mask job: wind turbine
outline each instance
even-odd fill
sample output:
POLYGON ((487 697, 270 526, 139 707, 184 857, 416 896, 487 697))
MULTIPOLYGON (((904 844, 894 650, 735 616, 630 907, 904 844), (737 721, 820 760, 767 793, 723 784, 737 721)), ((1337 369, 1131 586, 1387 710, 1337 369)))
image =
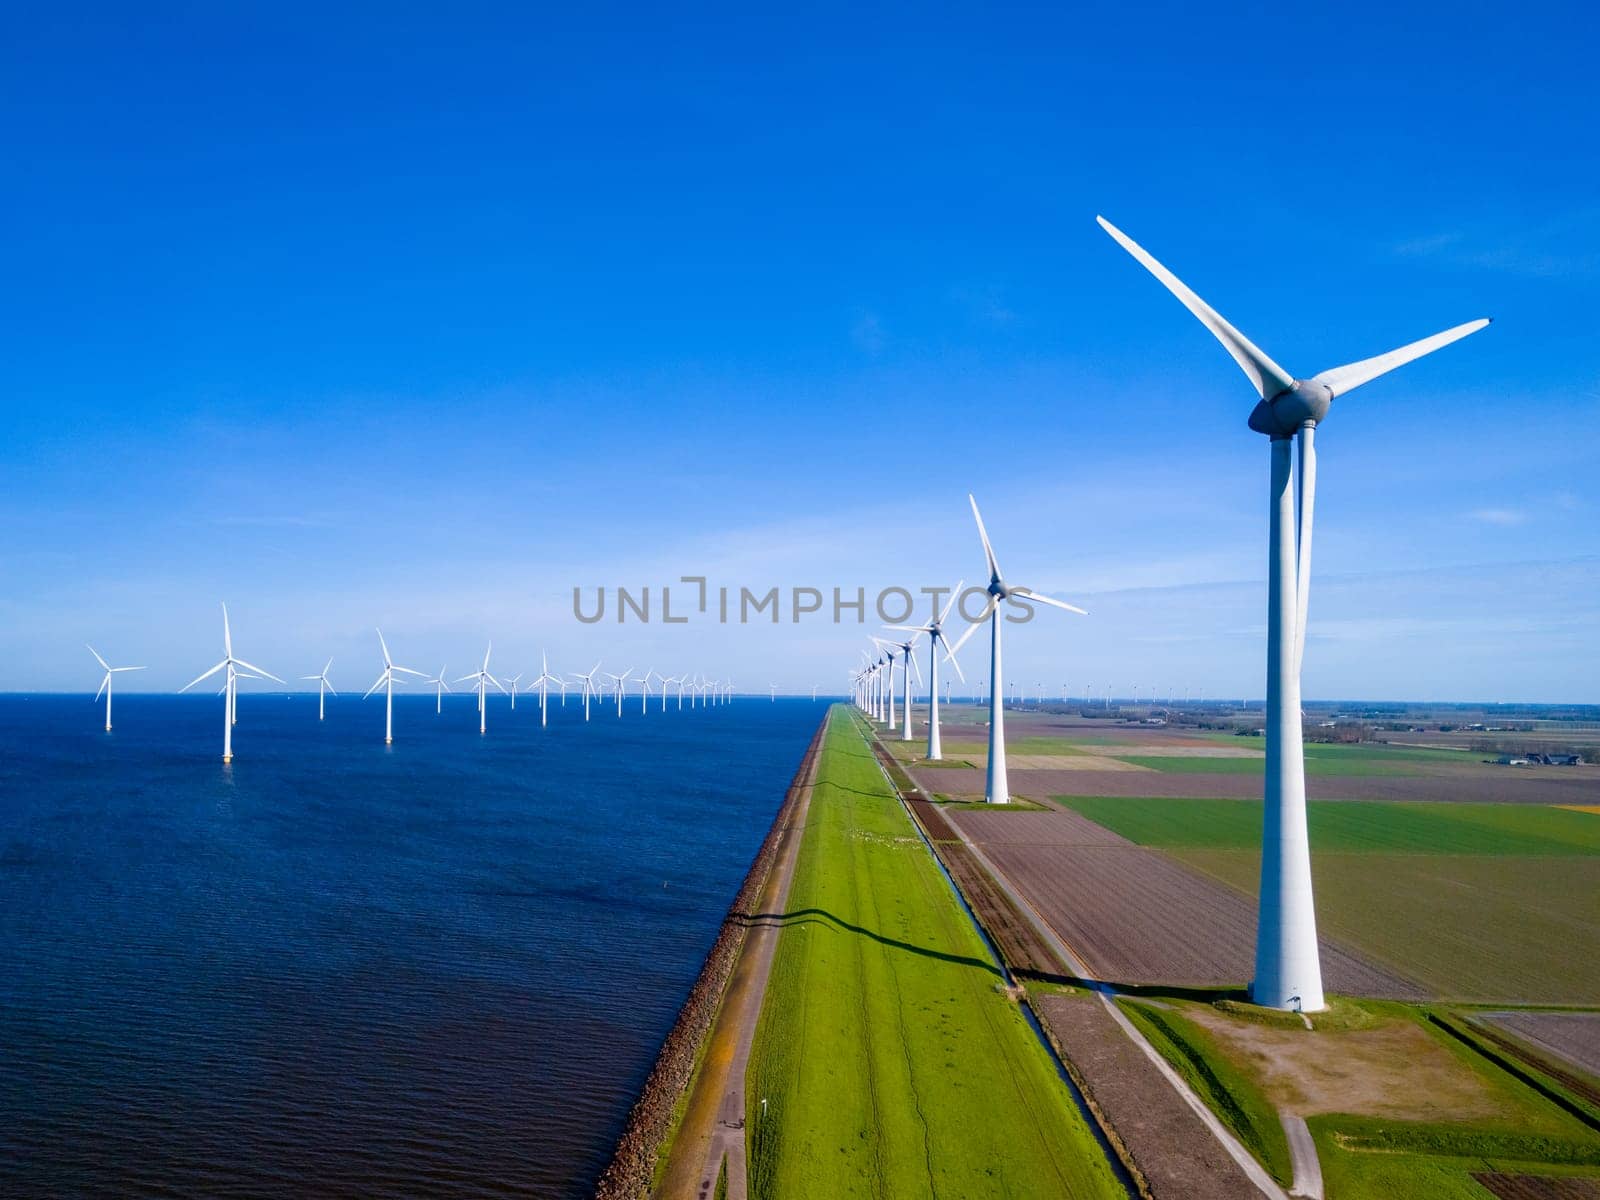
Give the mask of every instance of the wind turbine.
POLYGON ((1004 726, 1002 643, 1003 615, 1000 611, 1001 604, 1014 596, 1028 603, 1040 603, 1085 616, 1085 610, 1019 585, 1008 584, 1004 578, 973 495, 969 494, 969 500, 980 537, 990 575, 988 587, 989 600, 979 622, 969 627, 951 650, 954 654, 987 618, 990 624, 991 646, 991 694, 988 755, 985 799, 990 803, 1004 804, 1009 802, 1004 726))
POLYGON ((668 686, 679 682, 674 677, 659 676, 661 686, 660 693, 661 701, 660 712, 665 713, 667 709, 668 690, 668 686))
POLYGON ((133 667, 111 667, 93 648, 86 643, 86 647, 106 672, 94 701, 99 699, 102 691, 106 697, 106 707, 105 730, 109 733, 112 729, 112 686, 114 674, 147 669, 143 666, 133 667))
POLYGON ((549 673, 546 653, 541 650, 541 672, 539 676, 530 686, 539 687, 540 697, 541 727, 545 727, 547 723, 547 699, 548 687, 553 684, 558 686, 562 689, 563 701, 565 693, 565 682, 560 678, 549 673))
POLYGON ((331 667, 332 660, 330 657, 321 673, 316 675, 301 677, 305 681, 319 681, 319 721, 323 721, 325 714, 325 695, 331 693, 337 696, 337 692, 333 688, 327 677, 331 667))
POLYGON ((951 652, 943 631, 943 625, 961 593, 965 580, 958 582, 942 612, 935 608, 933 620, 927 626, 886 626, 891 629, 918 634, 925 633, 930 636, 930 672, 929 681, 930 707, 928 727, 927 761, 942 761, 942 752, 938 719, 938 651, 942 642, 947 658, 964 683, 964 676, 951 652))
POLYGON ((362 699, 368 698, 381 687, 385 689, 386 701, 386 724, 385 745, 392 744, 392 710, 393 688, 396 682, 405 682, 395 678, 398 673, 424 678, 423 673, 408 668, 397 666, 393 663, 381 630, 377 630, 385 664, 384 670, 362 699))
POLYGON ((474 682, 478 697, 478 710, 480 714, 480 734, 486 733, 486 701, 487 687, 492 684, 505 695, 506 691, 500 681, 487 671, 493 646, 491 642, 486 645, 486 653, 480 670, 457 680, 457 682, 474 682))
POLYGON ((1096 217, 1102 228, 1165 286, 1216 337, 1255 387, 1259 399, 1248 420, 1248 428, 1270 439, 1270 486, 1265 811, 1255 968, 1249 995, 1260 1006, 1315 1011, 1324 1007, 1307 836, 1300 684, 1308 608, 1316 468, 1314 433, 1335 399, 1397 368, 1487 327, 1488 319, 1470 321, 1380 355, 1326 370, 1308 379, 1295 378, 1222 317, 1145 250, 1102 217, 1096 217), (1298 444, 1297 497, 1290 487, 1294 440, 1298 444))
POLYGON ((916 671, 918 683, 922 683, 919 666, 913 656, 912 651, 921 634, 917 632, 912 637, 890 645, 898 647, 902 653, 902 673, 904 680, 904 713, 902 741, 913 741, 912 724, 912 699, 910 689, 910 678, 912 670, 916 671))
POLYGON ((583 686, 584 720, 589 722, 590 716, 590 696, 595 693, 594 677, 598 672, 601 664, 598 660, 589 673, 573 673, 573 678, 581 682, 583 686))
POLYGON ((623 710, 623 702, 625 695, 625 684, 633 669, 629 668, 619 675, 607 672, 605 676, 615 682, 617 716, 621 718, 623 710))
POLYGON ((641 715, 645 714, 647 710, 647 702, 650 695, 650 678, 654 673, 653 669, 648 669, 638 680, 641 687, 641 715))
POLYGON ((425 685, 434 685, 436 689, 436 714, 442 714, 442 695, 446 692, 452 690, 445 678, 445 666, 441 665, 438 675, 433 678, 424 680, 425 685))
POLYGON ((526 672, 520 672, 515 676, 509 677, 502 682, 510 685, 509 692, 511 703, 510 707, 513 712, 515 711, 517 693, 520 680, 526 672))
MULTIPOLYGON (((894 680, 894 652, 897 647, 896 643, 872 635, 871 639, 883 655, 882 661, 886 677, 887 705, 886 725, 892 730, 896 723, 896 706, 894 680)), ((909 687, 906 687, 906 698, 909 703, 909 687)), ((813 699, 815 699, 815 688, 813 688, 813 699)))
POLYGON ((226 670, 224 690, 225 706, 224 763, 230 763, 232 758, 231 742, 233 725, 235 721, 235 700, 237 688, 238 668, 242 667, 257 676, 283 683, 278 677, 233 656, 230 627, 225 602, 222 606, 224 625, 225 656, 223 660, 180 690, 180 694, 220 671, 226 670))

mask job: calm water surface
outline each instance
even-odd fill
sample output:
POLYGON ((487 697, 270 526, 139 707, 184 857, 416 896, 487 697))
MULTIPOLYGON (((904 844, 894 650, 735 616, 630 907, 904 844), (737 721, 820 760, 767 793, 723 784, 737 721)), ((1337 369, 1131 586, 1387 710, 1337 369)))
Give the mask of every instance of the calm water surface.
POLYGON ((241 695, 233 766, 221 764, 221 699, 119 696, 111 734, 88 697, 0 697, 0 1196, 579 1196, 587 1193, 823 712, 822 702, 751 699, 696 712, 597 709, 589 725, 572 699, 540 730, 536 701, 491 699, 488 737, 479 738, 473 699, 396 699, 396 745, 384 747, 382 700, 335 699, 320 725, 314 696, 241 695))

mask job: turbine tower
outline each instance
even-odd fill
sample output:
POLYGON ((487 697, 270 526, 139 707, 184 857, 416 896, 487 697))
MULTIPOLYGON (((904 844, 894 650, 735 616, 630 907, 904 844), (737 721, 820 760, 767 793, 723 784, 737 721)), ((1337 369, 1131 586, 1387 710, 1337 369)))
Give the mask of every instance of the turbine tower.
POLYGON ((392 744, 392 710, 393 688, 397 682, 405 682, 396 678, 396 674, 406 674, 424 678, 423 673, 393 664, 393 663, 381 630, 377 630, 385 664, 384 670, 362 699, 368 698, 381 687, 386 691, 386 721, 385 744, 392 744))
POLYGON ((926 760, 931 761, 943 760, 938 719, 938 651, 942 642, 947 658, 964 682, 959 665, 951 653, 943 632, 943 625, 960 595, 965 581, 958 582, 942 612, 935 607, 933 620, 927 626, 908 626, 892 625, 885 628, 917 634, 927 633, 930 637, 930 670, 929 683, 930 704, 926 760))
POLYGON ((625 697, 625 685, 633 669, 629 668, 619 675, 609 672, 605 673, 607 677, 615 682, 617 716, 620 718, 623 714, 623 704, 625 697))
POLYGON ((1275 1008, 1314 1011, 1324 1008, 1307 835, 1300 683, 1308 606, 1316 466, 1314 432, 1336 398, 1401 366, 1484 328, 1488 319, 1473 320, 1385 353, 1300 379, 1283 369, 1136 243, 1102 217, 1096 219, 1105 231, 1160 281, 1221 343, 1258 391, 1258 402, 1248 418, 1249 429, 1270 438, 1269 537, 1265 805, 1255 968, 1249 994, 1255 1003, 1275 1008), (1297 493, 1290 490, 1293 442, 1298 442, 1297 493))
POLYGON ((981 625, 983 620, 989 620, 991 640, 991 663, 990 678, 992 682, 985 798, 988 803, 1004 804, 1009 802, 1002 695, 1002 633, 1003 617, 999 606, 1014 595, 1030 603, 1040 603, 1087 616, 1085 610, 1038 593, 1026 587, 1007 584, 1000 569, 974 497, 969 493, 969 500, 983 547, 990 575, 988 604, 978 623, 972 624, 950 650, 953 655, 981 625))
POLYGON ((565 684, 563 680, 549 672, 546 652, 541 650, 541 673, 531 686, 539 687, 540 694, 540 702, 541 728, 547 726, 547 696, 549 686, 554 685, 558 686, 562 689, 563 701, 565 693, 565 684))
POLYGON ((902 673, 904 680, 904 708, 902 741, 913 741, 912 724, 912 699, 910 689, 910 678, 912 670, 916 671, 918 683, 922 683, 920 668, 911 652, 920 636, 920 632, 910 638, 890 645, 898 648, 902 654, 902 673))
POLYGON ((112 731, 112 686, 114 674, 147 669, 143 666, 133 667, 111 667, 93 648, 86 643, 86 647, 105 671, 104 677, 95 697, 96 702, 103 691, 106 701, 105 731, 112 731))
POLYGON ((328 673, 331 669, 331 657, 324 668, 323 672, 316 675, 301 677, 304 681, 319 681, 319 721, 324 720, 325 712, 325 697, 327 693, 337 694, 328 679, 328 673))
POLYGON ((235 702, 237 690, 238 668, 243 668, 255 676, 283 683, 278 677, 233 656, 230 626, 225 603, 223 607, 225 656, 222 661, 180 690, 180 694, 220 671, 226 670, 223 692, 225 700, 224 723, 225 727, 223 759, 224 763, 231 763, 232 756, 231 739, 233 726, 235 722, 235 702))

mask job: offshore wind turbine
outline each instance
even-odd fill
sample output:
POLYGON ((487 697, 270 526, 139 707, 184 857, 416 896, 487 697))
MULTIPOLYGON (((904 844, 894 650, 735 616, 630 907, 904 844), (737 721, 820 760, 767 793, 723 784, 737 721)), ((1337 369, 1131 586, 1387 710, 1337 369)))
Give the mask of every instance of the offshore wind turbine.
POLYGON ((1393 370, 1487 327, 1489 319, 1476 319, 1379 355, 1323 371, 1307 379, 1297 378, 1281 367, 1133 240, 1099 216, 1100 226, 1167 288, 1221 343, 1257 390, 1258 401, 1246 422, 1251 430, 1269 438, 1270 452, 1265 808, 1254 976, 1249 990, 1253 1002, 1269 1007, 1315 1011, 1324 1007, 1307 836, 1300 684, 1308 608, 1316 468, 1314 433, 1337 398, 1393 370), (1296 490, 1289 486, 1297 442, 1296 490))
POLYGON ((328 679, 328 673, 331 669, 331 657, 327 662, 322 672, 316 675, 300 677, 305 681, 319 681, 319 722, 325 718, 325 697, 328 692, 338 696, 328 679))
POLYGON ((647 710, 647 704, 650 693, 650 678, 654 673, 653 669, 648 669, 638 680, 641 687, 641 715, 645 714, 647 710))
POLYGON ((581 682, 583 689, 584 719, 587 723, 590 718, 590 697, 595 692, 594 677, 598 672, 601 664, 598 660, 589 673, 573 673, 573 678, 581 682))
POLYGON ((180 694, 220 671, 226 671, 223 693, 225 700, 225 725, 223 763, 230 763, 232 758, 232 728, 235 722, 235 702, 240 666, 255 676, 285 682, 274 675, 233 656, 230 626, 225 603, 222 607, 224 626, 225 658, 215 666, 180 689, 180 694))
POLYGON ((606 676, 615 682, 617 716, 621 718, 623 711, 623 703, 625 696, 625 684, 632 672, 631 667, 619 675, 607 671, 606 676))
POLYGON ((1085 610, 1041 594, 1027 587, 1009 584, 1005 581, 973 495, 969 494, 969 500, 980 537, 990 575, 988 587, 989 599, 979 622, 970 626, 952 648, 953 655, 986 619, 990 624, 991 656, 990 674, 991 688, 988 757, 986 775, 985 798, 988 803, 1004 804, 1009 802, 1004 725, 1002 645, 1003 615, 1000 610, 1002 603, 1014 596, 1030 603, 1040 603, 1087 616, 1085 610))
POLYGON ((129 667, 111 667, 98 653, 94 648, 86 643, 86 647, 106 672, 94 701, 99 699, 101 692, 105 694, 106 704, 105 729, 109 733, 112 729, 112 686, 114 674, 143 670, 145 666, 129 667))
POLYGON ((479 670, 457 680, 456 682, 473 682, 478 695, 478 710, 480 714, 480 734, 486 734, 486 701, 487 687, 491 684, 505 695, 506 691, 500 681, 487 671, 493 646, 491 642, 486 645, 486 651, 482 666, 479 670))
POLYGON ((392 709, 393 689, 396 682, 405 682, 395 678, 398 673, 424 678, 423 673, 394 664, 380 629, 377 633, 379 638, 385 665, 384 670, 362 699, 368 698, 381 687, 385 689, 386 705, 386 721, 385 744, 392 744, 392 709))
POLYGON ((520 672, 515 676, 507 677, 503 682, 510 685, 509 692, 511 703, 510 707, 514 713, 516 705, 516 698, 520 681, 525 672, 520 672))
POLYGON ((927 626, 910 626, 892 625, 885 628, 930 636, 930 668, 929 685, 930 705, 926 759, 930 761, 942 761, 942 752, 938 719, 938 650, 943 643, 947 658, 964 682, 959 666, 949 648, 949 644, 943 632, 943 626, 962 591, 964 580, 958 582, 942 612, 935 607, 933 619, 927 626))
POLYGON ((442 664, 437 676, 423 681, 427 685, 432 685, 436 687, 436 715, 442 713, 442 695, 448 691, 452 691, 445 677, 446 666, 442 664))
POLYGON ((545 727, 547 723, 547 695, 549 686, 553 684, 558 686, 562 689, 563 701, 565 693, 565 682, 561 678, 552 675, 548 670, 547 654, 542 649, 541 654, 541 672, 538 678, 529 686, 538 688, 540 693, 540 705, 541 727, 545 727))

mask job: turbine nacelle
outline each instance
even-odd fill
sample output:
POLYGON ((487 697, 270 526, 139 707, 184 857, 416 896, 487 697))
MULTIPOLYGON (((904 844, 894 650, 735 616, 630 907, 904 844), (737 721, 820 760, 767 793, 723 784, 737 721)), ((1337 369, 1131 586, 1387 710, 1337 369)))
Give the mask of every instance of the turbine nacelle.
POLYGON ((1293 437, 1307 423, 1317 425, 1325 418, 1330 409, 1334 394, 1330 387, 1315 380, 1296 380, 1293 386, 1257 403, 1247 420, 1250 430, 1275 438, 1293 437))

